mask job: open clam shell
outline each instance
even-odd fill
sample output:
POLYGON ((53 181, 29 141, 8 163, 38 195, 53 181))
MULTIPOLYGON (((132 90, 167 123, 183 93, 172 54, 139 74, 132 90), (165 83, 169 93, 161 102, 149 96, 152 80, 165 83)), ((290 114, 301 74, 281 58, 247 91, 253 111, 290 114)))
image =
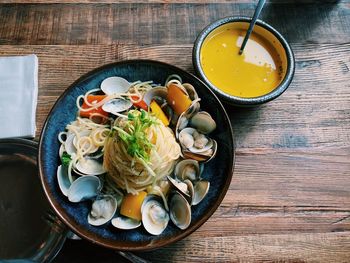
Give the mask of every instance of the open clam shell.
POLYGON ((57 178, 58 184, 60 189, 63 194, 63 195, 67 196, 68 195, 68 191, 71 185, 71 183, 68 176, 68 170, 67 166, 63 165, 59 165, 57 171, 57 178))
POLYGON ((75 137, 76 137, 75 133, 68 133, 67 136, 66 140, 64 144, 65 151, 70 155, 71 155, 75 154, 77 150, 76 147, 75 147, 73 142, 75 137))
POLYGON ((173 223, 179 228, 183 230, 187 228, 190 225, 191 221, 191 208, 189 203, 188 202, 180 193, 176 192, 171 197, 169 206, 170 208, 170 218, 173 223))
POLYGON ((204 152, 200 152, 194 153, 187 149, 183 149, 182 152, 184 158, 189 159, 193 159, 198 161, 199 162, 208 162, 216 156, 217 148, 217 143, 216 141, 212 139, 212 144, 213 142, 212 148, 204 152))
POLYGON ((86 158, 81 158, 76 164, 74 168, 74 169, 78 174, 89 175, 99 175, 105 173, 105 171, 102 163, 94 159, 86 158))
POLYGON ((208 112, 202 111, 195 113, 192 117, 190 121, 190 126, 193 127, 199 132, 203 134, 207 134, 215 130, 216 128, 216 123, 208 112))
POLYGON ((99 226, 104 224, 110 221, 113 217, 117 209, 117 202, 115 198, 111 195, 103 195, 98 198, 92 203, 92 207, 90 212, 88 215, 88 223, 95 226, 99 226))
POLYGON ((188 198, 185 197, 187 196, 184 196, 190 205, 192 204, 194 195, 195 193, 194 186, 191 180, 187 179, 185 180, 184 181, 184 182, 187 186, 188 192, 190 197, 188 198))
POLYGON ((200 153, 205 152, 212 148, 213 144, 213 140, 209 138, 202 134, 199 134, 196 129, 188 127, 180 131, 179 136, 179 141, 182 147, 185 148, 194 153, 200 153))
MULTIPOLYGON (((166 88, 158 87, 157 87, 149 90, 145 93, 143 99, 148 106, 150 105, 151 101, 158 97, 164 99, 165 103, 166 101, 167 93, 168 93, 166 88)), ((160 106, 162 106, 161 104, 160 106)))
POLYGON ((210 186, 210 182, 209 182, 205 180, 200 180, 202 181, 197 181, 194 185, 194 189, 192 201, 192 205, 196 205, 200 203, 204 198, 207 194, 209 190, 210 186))
POLYGON ((192 181, 198 180, 200 175, 200 170, 198 161, 191 159, 186 159, 177 163, 175 167, 174 172, 175 176, 180 180, 184 181, 184 180, 188 179, 192 181))
POLYGON ((182 85, 185 89, 188 95, 192 101, 197 99, 199 98, 197 93, 195 89, 192 84, 187 83, 183 83, 182 85))
POLYGON ((190 107, 178 117, 175 129, 175 134, 177 139, 180 131, 187 127, 193 115, 194 115, 199 111, 200 107, 199 100, 194 100, 196 101, 193 101, 190 107))
POLYGON ((126 111, 131 108, 133 104, 132 103, 130 100, 119 98, 115 98, 117 99, 112 99, 105 103, 102 107, 103 110, 112 114, 116 115, 122 112, 126 111))
POLYGON ((185 183, 177 179, 175 179, 169 176, 167 176, 168 179, 171 184, 175 190, 182 194, 183 195, 188 199, 190 200, 191 198, 191 194, 188 188, 188 185, 185 183))
POLYGON ((69 188, 67 195, 70 202, 78 202, 95 197, 96 196, 97 196, 102 188, 102 184, 99 178, 95 176, 91 175, 88 175, 80 177, 73 182, 69 188))
POLYGON ((157 103, 167 117, 169 121, 174 122, 175 115, 171 107, 168 105, 167 100, 167 96, 168 92, 167 88, 160 87, 156 87, 149 90, 145 93, 143 99, 148 106, 150 107, 151 102, 154 101, 157 103))
POLYGON ((66 150, 64 144, 61 144, 60 148, 59 149, 59 155, 60 159, 62 159, 63 153, 67 151, 66 150))
POLYGON ((147 232, 153 235, 158 235, 162 233, 167 226, 169 221, 169 216, 161 201, 156 197, 151 195, 146 198, 145 199, 142 205, 141 211, 142 217, 142 223, 147 232))
POLYGON ((115 218, 113 218, 111 222, 114 227, 120 229, 124 230, 128 230, 137 228, 141 225, 141 221, 136 220, 131 218, 119 216, 115 218))
POLYGON ((102 81, 100 86, 102 91, 107 95, 122 93, 126 93, 130 87, 131 85, 126 79, 119 77, 118 77, 114 76, 116 77, 111 77, 107 78, 102 81))

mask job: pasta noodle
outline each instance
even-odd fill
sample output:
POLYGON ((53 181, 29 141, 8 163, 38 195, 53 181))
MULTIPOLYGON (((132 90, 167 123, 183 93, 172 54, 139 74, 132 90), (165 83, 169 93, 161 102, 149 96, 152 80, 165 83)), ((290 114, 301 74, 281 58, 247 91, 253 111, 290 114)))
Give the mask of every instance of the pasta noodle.
MULTIPOLYGON (((127 147, 121 138, 112 133, 113 127, 126 128, 123 126, 129 117, 125 114, 116 113, 117 117, 115 121, 111 118, 96 112, 89 115, 89 118, 78 118, 66 127, 67 132, 61 132, 58 137, 59 140, 64 146, 65 142, 64 137, 68 138, 71 134, 75 134, 74 143, 76 151, 71 157, 71 161, 68 167, 68 177, 72 183, 74 180, 72 171, 76 171, 76 164, 87 156, 93 154, 97 151, 101 151, 103 155, 103 166, 107 173, 106 178, 107 188, 112 189, 121 193, 119 189, 124 190, 128 193, 136 194, 143 190, 158 191, 157 184, 173 171, 174 166, 181 154, 181 150, 180 146, 177 142, 171 129, 163 125, 163 123, 154 117, 155 122, 145 131, 147 140, 152 143, 148 152, 149 158, 147 159, 131 156, 128 151, 127 147), (103 123, 114 123, 113 125, 105 124, 100 124, 93 122, 97 117, 103 123)), ((78 97, 76 101, 76 105, 80 112, 88 112, 96 109, 102 106, 107 102, 114 99, 127 99, 134 103, 138 103, 142 100, 144 93, 153 88, 158 86, 149 81, 144 82, 138 81, 133 83, 127 92, 106 95, 103 99, 97 102, 89 102, 88 96, 100 92, 100 89, 93 89, 78 97), (82 99, 87 107, 82 108, 82 99)), ((166 84, 173 83, 181 85, 181 78, 176 75, 172 75, 167 79, 166 84)))
MULTIPOLYGON (((122 140, 117 136, 108 138, 105 144, 104 163, 104 167, 108 172, 107 176, 111 178, 119 188, 126 190, 126 192, 136 194, 140 191, 146 190, 149 186, 154 187, 157 182, 161 180, 172 172, 176 161, 180 156, 181 150, 179 145, 176 141, 174 136, 171 130, 163 125, 160 121, 158 121, 147 129, 147 135, 150 140, 154 142, 149 154, 150 157, 148 162, 146 162, 140 158, 133 158, 128 152, 122 140)), ((121 121, 117 118, 116 123, 120 125, 121 121)))
POLYGON ((92 120, 78 117, 77 120, 68 125, 67 126, 67 132, 61 132, 58 137, 63 146, 67 147, 65 143, 70 135, 74 133, 75 137, 73 143, 77 153, 71 155, 72 160, 69 164, 68 169, 68 176, 71 183, 74 181, 72 171, 75 167, 78 161, 82 160, 87 155, 92 154, 98 150, 99 148, 104 146, 106 138, 108 137, 110 130, 108 129, 109 125, 103 125, 95 123, 92 120), (66 141, 63 140, 62 136, 66 136, 66 141))

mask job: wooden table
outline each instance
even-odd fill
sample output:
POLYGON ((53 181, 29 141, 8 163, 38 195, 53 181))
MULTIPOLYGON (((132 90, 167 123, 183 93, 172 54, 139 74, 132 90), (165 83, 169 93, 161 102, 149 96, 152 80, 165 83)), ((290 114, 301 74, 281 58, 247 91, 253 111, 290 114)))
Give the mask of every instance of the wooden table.
MULTIPOLYGON (((296 55, 296 71, 294 79, 288 90, 278 99, 260 107, 248 109, 237 109, 226 105, 227 111, 231 119, 236 139, 236 167, 229 190, 221 205, 210 219, 194 233, 183 240, 159 250, 137 254, 154 262, 231 262, 235 261, 294 262, 350 262, 350 20, 350 1, 333 2, 275 1, 267 3, 261 18, 272 25, 283 34, 290 43, 296 55)), ((200 30, 214 20, 231 15, 252 15, 256 1, 201 0, 148 0, 140 1, 114 0, 64 0, 59 4, 54 4, 55 0, 10 0, 0 6, 0 55, 15 55, 33 53, 39 56, 39 97, 37 115, 38 134, 51 107, 60 94, 82 74, 104 64, 125 59, 146 58, 167 62, 193 72, 191 57, 192 45, 200 30)), ((115 252, 81 241, 68 241, 55 262, 116 262, 121 259, 115 252)))

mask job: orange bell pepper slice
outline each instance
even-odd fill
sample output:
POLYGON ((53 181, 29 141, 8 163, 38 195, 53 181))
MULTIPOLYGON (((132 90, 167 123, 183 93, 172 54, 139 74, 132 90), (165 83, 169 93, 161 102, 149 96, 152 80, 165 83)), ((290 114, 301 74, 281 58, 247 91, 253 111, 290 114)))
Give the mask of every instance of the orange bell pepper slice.
MULTIPOLYGON (((144 100, 140 100, 139 102, 135 103, 133 103, 134 106, 138 108, 145 109, 143 110, 148 111, 148 106, 144 100)), ((134 95, 130 97, 134 100, 138 100, 140 98, 136 95, 134 95)))
POLYGON ((169 83, 168 90, 167 101, 170 106, 175 112, 178 116, 179 115, 187 110, 190 106, 192 102, 191 100, 184 91, 175 84, 171 83, 170 85, 169 83))
POLYGON ((142 191, 137 194, 139 195, 134 195, 130 193, 125 196, 121 204, 120 214, 127 217, 140 221, 142 218, 141 211, 141 207, 144 200, 147 195, 147 192, 143 191, 142 191))
POLYGON ((150 104, 151 111, 157 118, 161 120, 164 125, 167 126, 169 125, 169 120, 161 108, 157 103, 156 101, 152 100, 150 104))
MULTIPOLYGON (((79 115, 82 117, 89 118, 91 114, 99 114, 103 116, 108 117, 108 113, 103 110, 101 105, 100 107, 91 109, 92 110, 84 111, 80 111, 79 115)), ((93 104, 95 104, 103 100, 106 96, 107 95, 88 95, 87 98, 88 103, 93 104)), ((92 107, 86 104, 85 99, 81 107, 84 109, 88 109, 92 107)))

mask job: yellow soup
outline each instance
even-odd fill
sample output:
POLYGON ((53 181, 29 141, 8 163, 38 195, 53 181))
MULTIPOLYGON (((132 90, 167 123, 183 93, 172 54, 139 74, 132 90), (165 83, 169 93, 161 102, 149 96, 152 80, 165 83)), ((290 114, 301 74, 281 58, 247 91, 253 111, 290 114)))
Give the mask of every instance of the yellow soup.
POLYGON ((205 75, 212 84, 226 93, 233 96, 250 98, 264 95, 275 89, 280 83, 284 77, 286 66, 286 56, 282 46, 275 36, 265 29, 256 25, 247 43, 242 55, 238 54, 239 50, 244 38, 249 23, 237 22, 233 22, 221 26, 211 32, 204 41, 201 48, 200 57, 201 64, 205 75))

